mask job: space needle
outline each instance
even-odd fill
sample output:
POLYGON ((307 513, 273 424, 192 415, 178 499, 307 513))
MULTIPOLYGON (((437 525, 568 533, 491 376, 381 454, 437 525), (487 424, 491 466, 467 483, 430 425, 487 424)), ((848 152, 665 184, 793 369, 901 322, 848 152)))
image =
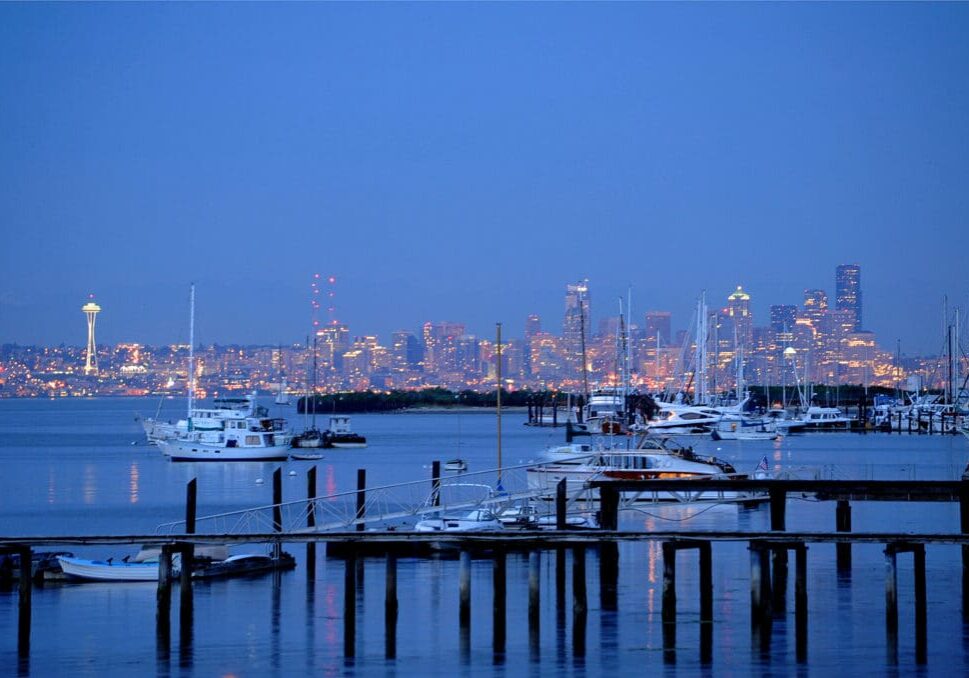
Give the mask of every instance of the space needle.
POLYGON ((97 361, 95 339, 95 327, 96 315, 101 311, 101 307, 93 301, 95 295, 91 294, 88 302, 81 309, 87 317, 87 325, 88 331, 87 340, 86 357, 84 369, 85 375, 96 374, 98 370, 97 361))

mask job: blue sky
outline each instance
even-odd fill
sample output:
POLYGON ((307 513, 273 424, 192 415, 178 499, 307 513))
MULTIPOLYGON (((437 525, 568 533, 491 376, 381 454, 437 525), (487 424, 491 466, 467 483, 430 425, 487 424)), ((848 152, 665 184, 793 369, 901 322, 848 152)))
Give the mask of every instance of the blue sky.
POLYGON ((965 266, 969 240, 969 4, 553 4, 4 4, 0 16, 0 342, 83 344, 82 302, 91 291, 105 309, 99 320, 99 340, 158 343, 182 340, 187 332, 188 282, 198 284, 198 336, 203 342, 300 342, 309 327, 309 283, 314 272, 337 276, 337 316, 359 334, 417 328, 425 320, 465 321, 470 332, 491 337, 495 320, 520 335, 526 314, 537 311, 551 330, 560 328, 565 283, 589 277, 596 317, 611 309, 631 285, 635 315, 649 308, 674 311, 674 326, 685 326, 699 290, 721 300, 740 282, 751 294, 758 323, 771 303, 799 303, 806 286, 834 290, 834 267, 847 261, 862 264, 865 323, 890 350, 899 338, 906 353, 939 349, 941 295, 965 306, 969 292, 965 266))

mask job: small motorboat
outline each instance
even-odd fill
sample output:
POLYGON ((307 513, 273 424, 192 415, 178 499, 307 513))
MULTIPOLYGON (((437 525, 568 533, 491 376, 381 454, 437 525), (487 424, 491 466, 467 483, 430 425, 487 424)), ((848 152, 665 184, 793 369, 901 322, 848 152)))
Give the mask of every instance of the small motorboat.
POLYGON ((503 530, 505 525, 497 518, 493 512, 487 509, 475 509, 464 515, 452 517, 445 516, 425 519, 418 522, 414 528, 416 532, 473 532, 503 530))
POLYGON ((287 570, 295 568, 296 564, 295 559, 292 555, 283 551, 277 559, 267 554, 239 554, 230 556, 223 560, 213 561, 200 568, 193 571, 193 578, 206 579, 257 574, 278 570, 287 570))
POLYGON ((313 453, 295 453, 290 455, 291 459, 301 461, 314 461, 319 460, 323 458, 323 454, 313 453))
POLYGON ((462 472, 466 471, 468 467, 466 462, 462 459, 453 459, 446 462, 444 466, 444 471, 457 472, 462 472))
POLYGON ((58 561, 64 574, 70 578, 91 581, 117 581, 121 582, 140 581, 157 581, 159 577, 159 564, 157 560, 153 561, 135 562, 127 559, 116 561, 111 558, 104 560, 91 560, 59 555, 58 561))

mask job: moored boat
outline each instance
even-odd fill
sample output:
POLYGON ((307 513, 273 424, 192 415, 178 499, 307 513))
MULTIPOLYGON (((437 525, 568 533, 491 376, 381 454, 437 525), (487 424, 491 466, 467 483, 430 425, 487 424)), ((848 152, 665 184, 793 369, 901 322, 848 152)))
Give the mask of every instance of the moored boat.
POLYGON ((350 417, 343 415, 334 415, 329 418, 329 428, 323 435, 323 446, 329 448, 363 448, 367 446, 367 442, 365 437, 353 432, 350 427, 350 417))
POLYGON ((139 581, 157 581, 159 576, 159 561, 136 562, 127 560, 114 561, 110 558, 106 560, 92 560, 66 556, 59 556, 58 561, 64 574, 70 578, 91 581, 116 581, 120 582, 139 581))

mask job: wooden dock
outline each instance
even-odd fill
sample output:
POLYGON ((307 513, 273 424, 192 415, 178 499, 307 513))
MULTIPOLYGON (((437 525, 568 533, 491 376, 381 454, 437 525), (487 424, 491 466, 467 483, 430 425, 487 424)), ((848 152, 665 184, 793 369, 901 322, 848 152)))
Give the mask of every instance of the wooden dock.
MULTIPOLYGON (((713 631, 713 563, 719 543, 746 543, 750 556, 750 619, 752 638, 763 647, 770 647, 770 626, 775 616, 785 612, 789 557, 793 551, 796 656, 799 663, 808 660, 808 628, 807 549, 812 544, 836 544, 838 572, 850 570, 852 544, 881 544, 885 555, 885 626, 889 654, 897 659, 898 637, 897 558, 911 553, 914 565, 915 642, 917 662, 927 662, 926 550, 943 545, 962 546, 962 614, 969 621, 969 481, 650 480, 646 481, 598 481, 590 484, 600 493, 600 530, 509 530, 466 534, 347 530, 335 532, 283 531, 281 521, 275 519, 272 532, 242 534, 195 533, 195 481, 187 489, 185 533, 173 534, 1 536, 0 553, 18 553, 20 558, 18 646, 20 657, 29 657, 31 624, 31 555, 34 549, 59 546, 140 544, 162 546, 157 593, 156 625, 159 648, 170 647, 172 555, 181 553, 180 614, 182 632, 192 629, 192 553, 200 544, 297 543, 307 544, 307 577, 314 577, 315 545, 323 542, 344 557, 344 654, 350 658, 356 653, 356 594, 368 548, 385 547, 385 655, 395 657, 398 610, 397 561, 400 548, 443 546, 453 549, 459 559, 459 618, 463 638, 469 638, 472 608, 470 568, 473 554, 493 562, 493 641, 495 652, 504 652, 506 633, 507 554, 511 551, 528 553, 528 637, 537 643, 541 613, 539 596, 542 558, 555 555, 555 589, 558 600, 566 599, 566 562, 571 560, 572 632, 573 653, 580 657, 585 651, 585 626, 588 613, 586 561, 588 550, 597 552, 600 598, 603 609, 616 609, 620 542, 660 541, 663 555, 662 616, 665 656, 675 661, 677 614, 675 553, 694 550, 699 558, 700 600, 700 660, 711 662, 713 631), (770 531, 619 530, 622 494, 690 489, 721 489, 766 493, 770 503, 770 531), (851 532, 851 501, 959 502, 959 528, 920 534, 892 532, 851 532), (790 532, 786 530, 786 498, 806 495, 835 503, 831 532, 790 532)), ((565 502, 558 502, 559 527, 565 526, 565 502)), ((314 469, 307 489, 315 495, 314 469)))

